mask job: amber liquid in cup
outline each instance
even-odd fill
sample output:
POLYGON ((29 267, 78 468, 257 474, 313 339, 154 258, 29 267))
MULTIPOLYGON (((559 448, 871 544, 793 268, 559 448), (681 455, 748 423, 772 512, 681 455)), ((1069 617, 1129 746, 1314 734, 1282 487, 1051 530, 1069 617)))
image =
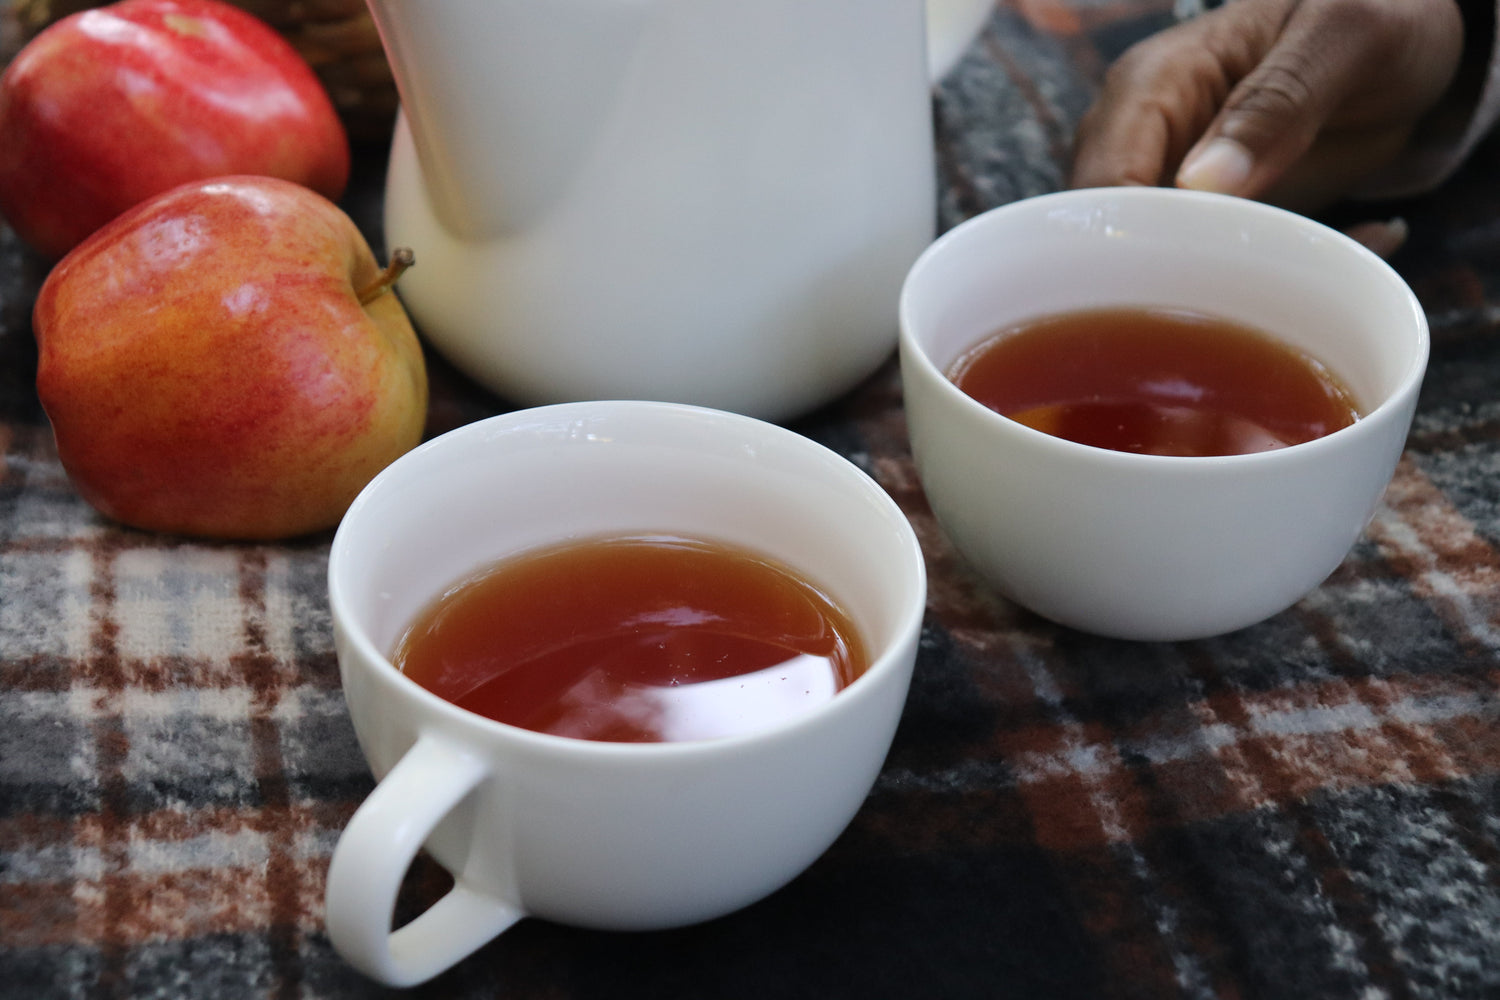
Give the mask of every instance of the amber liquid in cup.
POLYGON ((1309 441, 1354 423, 1361 414, 1351 394, 1324 365, 1266 333, 1222 318, 1194 312, 1152 308, 1109 308, 1056 314, 1002 329, 966 352, 947 373, 959 388, 993 410, 1028 426, 1075 442, 1123 452, 1175 456, 1217 456, 1259 452, 1309 441))
POLYGON ((392 661, 414 681, 458 706, 501 722, 554 735, 613 742, 647 742, 703 739, 750 732, 794 717, 829 699, 866 670, 866 651, 847 616, 827 595, 787 566, 740 548, 697 538, 652 535, 597 538, 535 550, 502 560, 449 589, 419 615, 400 641, 392 661))

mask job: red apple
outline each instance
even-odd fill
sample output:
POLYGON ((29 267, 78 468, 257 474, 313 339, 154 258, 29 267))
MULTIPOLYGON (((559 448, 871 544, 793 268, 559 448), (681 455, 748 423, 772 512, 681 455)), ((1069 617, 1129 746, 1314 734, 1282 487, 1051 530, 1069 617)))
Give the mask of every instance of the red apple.
POLYGON ((96 232, 55 266, 40 290, 32 318, 39 349, 37 390, 54 431, 61 462, 81 495, 108 517, 147 530, 232 539, 282 539, 333 526, 368 479, 421 439, 427 406, 427 377, 419 344, 398 297, 386 292, 397 264, 382 271, 356 226, 337 206, 305 187, 269 177, 240 176, 189 183, 142 203, 96 232))
POLYGON ((343 127, 320 81, 295 49, 263 21, 220 0, 126 0, 109 6, 80 12, 60 20, 32 39, 0 76, 0 212, 26 243, 53 260, 130 206, 184 182, 231 174, 264 174, 302 183, 335 200, 342 194, 349 172, 349 146, 343 127))

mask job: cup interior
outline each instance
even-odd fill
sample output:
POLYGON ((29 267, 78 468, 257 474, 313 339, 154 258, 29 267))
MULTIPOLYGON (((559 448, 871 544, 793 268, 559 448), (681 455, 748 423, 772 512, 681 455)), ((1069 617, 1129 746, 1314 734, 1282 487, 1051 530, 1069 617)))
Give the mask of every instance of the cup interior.
POLYGON ((1202 311, 1260 329, 1322 361, 1351 391, 1365 416, 1421 378, 1427 355, 1426 323, 1414 294, 1384 261, 1343 234, 1299 215, 1244 199, 1171 189, 1115 188, 1072 191, 1023 200, 974 218, 940 238, 913 267, 901 301, 903 336, 912 359, 946 373, 966 350, 1003 327, 1047 314, 1100 307, 1151 306, 1202 311))
POLYGON ((667 532, 708 538, 746 547, 782 561, 829 594, 848 613, 870 649, 870 673, 879 668, 884 653, 919 626, 926 592, 921 553, 908 521, 879 485, 841 456, 793 432, 748 417, 676 404, 594 401, 524 410, 467 425, 422 445, 387 468, 358 496, 337 532, 330 558, 330 595, 335 615, 369 654, 385 661, 412 617, 451 584, 499 558, 541 545, 622 532, 667 532))

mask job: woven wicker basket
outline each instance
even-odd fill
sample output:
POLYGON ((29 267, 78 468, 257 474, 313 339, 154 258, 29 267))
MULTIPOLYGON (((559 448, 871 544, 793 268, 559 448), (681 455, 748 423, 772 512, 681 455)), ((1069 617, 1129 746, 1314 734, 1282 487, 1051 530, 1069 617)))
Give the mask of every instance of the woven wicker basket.
MULTIPOLYGON (((363 0, 229 0, 270 24, 292 43, 319 75, 353 140, 388 139, 397 104, 396 90, 375 27, 363 0)), ((11 0, 12 11, 22 41, 57 19, 86 8, 103 5, 101 0, 11 0)))

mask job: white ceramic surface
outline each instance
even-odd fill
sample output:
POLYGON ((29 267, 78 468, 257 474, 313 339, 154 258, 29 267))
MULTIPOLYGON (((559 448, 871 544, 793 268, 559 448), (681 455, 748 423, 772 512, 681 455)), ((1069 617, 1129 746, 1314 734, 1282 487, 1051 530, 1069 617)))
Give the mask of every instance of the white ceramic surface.
POLYGON ((936 0, 929 34, 922 0, 441 0, 370 0, 404 104, 392 145, 385 212, 386 244, 412 246, 418 264, 403 277, 399 292, 426 340, 468 375, 521 405, 591 398, 651 398, 702 404, 781 421, 808 410, 853 387, 888 357, 895 344, 895 307, 904 274, 935 233, 935 191, 928 55, 948 69, 983 23, 989 0, 936 0))
POLYGON ((935 82, 949 73, 964 54, 993 11, 994 0, 926 0, 929 74, 935 82))
POLYGON ((334 945, 354 966, 387 985, 411 984, 437 974, 527 914, 597 928, 644 929, 702 921, 753 902, 795 877, 831 843, 858 810, 882 763, 904 703, 926 601, 921 549, 904 515, 879 486, 848 461, 804 437, 757 420, 710 410, 647 402, 599 402, 522 410, 459 428, 411 452, 376 477, 349 510, 331 546, 329 588, 343 688, 362 748, 380 783, 346 828, 332 859, 327 890, 327 926, 334 945), (778 557, 824 587, 850 614, 871 649, 871 668, 837 696, 795 720, 744 736, 665 744, 612 744, 562 738, 506 726, 458 709, 408 680, 385 659, 401 631, 423 604, 453 580, 507 553, 569 538, 628 531, 669 531, 723 539, 778 557), (422 843, 457 879, 454 891, 394 936, 390 928, 397 886, 422 843))
POLYGON ((1058 193, 1013 203, 970 220, 936 240, 910 272, 901 299, 901 369, 913 451, 927 496, 950 539, 1002 594, 1048 618, 1086 631, 1132 639, 1188 639, 1227 632, 1274 615, 1303 597, 1337 567, 1372 517, 1404 446, 1428 356, 1427 321, 1412 291, 1386 263, 1344 235, 1300 216, 1250 201, 1168 189, 1118 188, 1058 193), (1253 455, 1201 458, 1132 455, 1077 445, 1003 418, 958 390, 944 374, 964 350, 1004 325, 1052 312, 1112 305, 1172 306, 1214 313, 1272 332, 1327 364, 1351 389, 1368 413, 1353 426, 1306 444, 1253 455))

